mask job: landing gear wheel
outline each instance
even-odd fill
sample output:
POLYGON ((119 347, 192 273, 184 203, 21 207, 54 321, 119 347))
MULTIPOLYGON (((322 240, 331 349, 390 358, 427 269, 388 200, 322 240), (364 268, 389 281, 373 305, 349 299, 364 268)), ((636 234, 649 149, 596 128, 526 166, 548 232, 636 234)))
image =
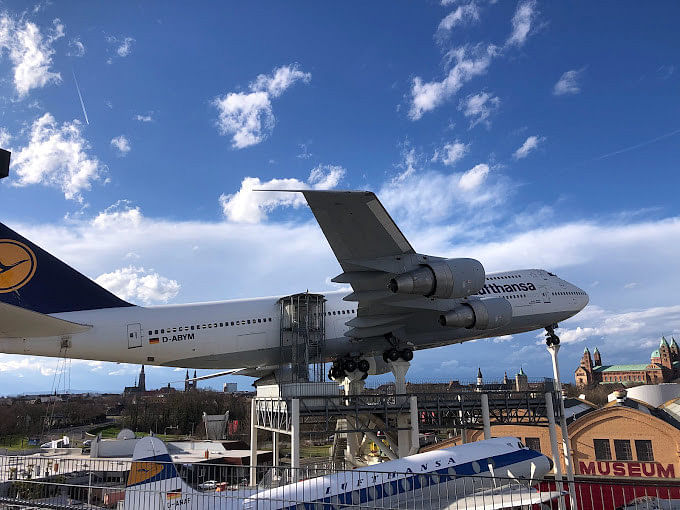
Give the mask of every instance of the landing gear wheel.
POLYGON ((357 363, 352 359, 347 359, 343 361, 343 368, 345 372, 349 373, 354 372, 357 368, 357 363))
POLYGON ((399 360, 401 353, 395 348, 391 348, 393 349, 388 350, 386 354, 389 361, 395 362, 399 360))
POLYGON ((560 344, 560 339, 558 335, 554 331, 557 326, 555 323, 555 325, 546 327, 546 344, 548 347, 555 346, 560 344))
POLYGON ((368 360, 364 359, 360 359, 357 363, 357 367, 359 371, 366 373, 368 373, 368 372, 370 368, 370 364, 368 360))
POLYGON ((414 355, 412 350, 407 348, 403 349, 400 353, 401 358, 405 361, 410 362, 413 358, 414 355))
POLYGON ((342 369, 338 366, 334 364, 329 371, 329 379, 334 380, 338 380, 344 378, 344 373, 342 369))

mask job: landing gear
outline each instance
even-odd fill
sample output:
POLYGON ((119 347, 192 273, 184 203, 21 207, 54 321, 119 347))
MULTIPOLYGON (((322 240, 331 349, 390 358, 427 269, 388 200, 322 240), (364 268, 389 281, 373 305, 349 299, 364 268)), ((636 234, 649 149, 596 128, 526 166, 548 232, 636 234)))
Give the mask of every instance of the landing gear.
POLYGON ((365 379, 368 375, 370 368, 370 364, 368 360, 363 358, 347 357, 334 360, 333 364, 328 373, 328 379, 338 381, 343 379, 349 375, 358 371, 362 373, 361 379, 365 379))
POLYGON ((545 328, 546 332, 546 345, 549 347, 560 344, 560 339, 554 330, 559 326, 555 324, 545 328))
POLYGON ((400 350, 393 347, 383 353, 383 359, 386 363, 399 361, 400 359, 404 361, 411 361, 413 358, 413 352, 411 349, 407 348, 400 350))

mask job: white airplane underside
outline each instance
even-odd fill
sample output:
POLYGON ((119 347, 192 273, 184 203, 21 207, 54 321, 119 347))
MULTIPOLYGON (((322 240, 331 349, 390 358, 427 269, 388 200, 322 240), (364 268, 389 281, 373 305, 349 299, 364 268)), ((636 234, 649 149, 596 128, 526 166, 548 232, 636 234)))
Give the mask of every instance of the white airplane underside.
MULTIPOLYGON (((481 263, 473 259, 446 259, 416 253, 372 192, 302 191, 343 270, 333 281, 351 285, 353 292, 337 291, 324 293, 325 359, 330 360, 410 360, 413 351, 479 339, 548 328, 578 313, 589 302, 586 292, 545 270, 529 269, 486 274, 481 263)), ((234 373, 258 376, 270 375, 277 366, 290 361, 290 350, 280 349, 280 296, 198 304, 139 307, 121 300, 4 225, 0 224, 0 352, 206 369, 244 369, 234 373)))

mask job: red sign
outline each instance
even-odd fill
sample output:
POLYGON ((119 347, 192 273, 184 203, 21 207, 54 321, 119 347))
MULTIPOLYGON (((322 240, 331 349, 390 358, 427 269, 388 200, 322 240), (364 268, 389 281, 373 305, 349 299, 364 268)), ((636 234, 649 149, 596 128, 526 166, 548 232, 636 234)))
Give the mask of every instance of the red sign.
POLYGON ((587 462, 579 461, 579 468, 580 474, 585 475, 615 476, 622 477, 633 477, 638 478, 643 477, 666 478, 675 478, 675 466, 672 464, 662 465, 661 463, 639 462, 625 462, 595 461, 587 462))

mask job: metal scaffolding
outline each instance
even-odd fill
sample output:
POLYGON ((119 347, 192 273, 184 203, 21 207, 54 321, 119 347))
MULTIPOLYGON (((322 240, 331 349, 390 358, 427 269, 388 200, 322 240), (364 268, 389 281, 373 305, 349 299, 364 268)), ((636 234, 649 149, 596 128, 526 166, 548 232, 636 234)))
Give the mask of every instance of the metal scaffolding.
POLYGON ((277 384, 305 382, 323 382, 325 377, 324 349, 325 337, 325 297, 320 294, 313 294, 306 292, 283 297, 279 300, 280 312, 280 368, 277 384), (289 363, 292 370, 282 370, 289 363))

